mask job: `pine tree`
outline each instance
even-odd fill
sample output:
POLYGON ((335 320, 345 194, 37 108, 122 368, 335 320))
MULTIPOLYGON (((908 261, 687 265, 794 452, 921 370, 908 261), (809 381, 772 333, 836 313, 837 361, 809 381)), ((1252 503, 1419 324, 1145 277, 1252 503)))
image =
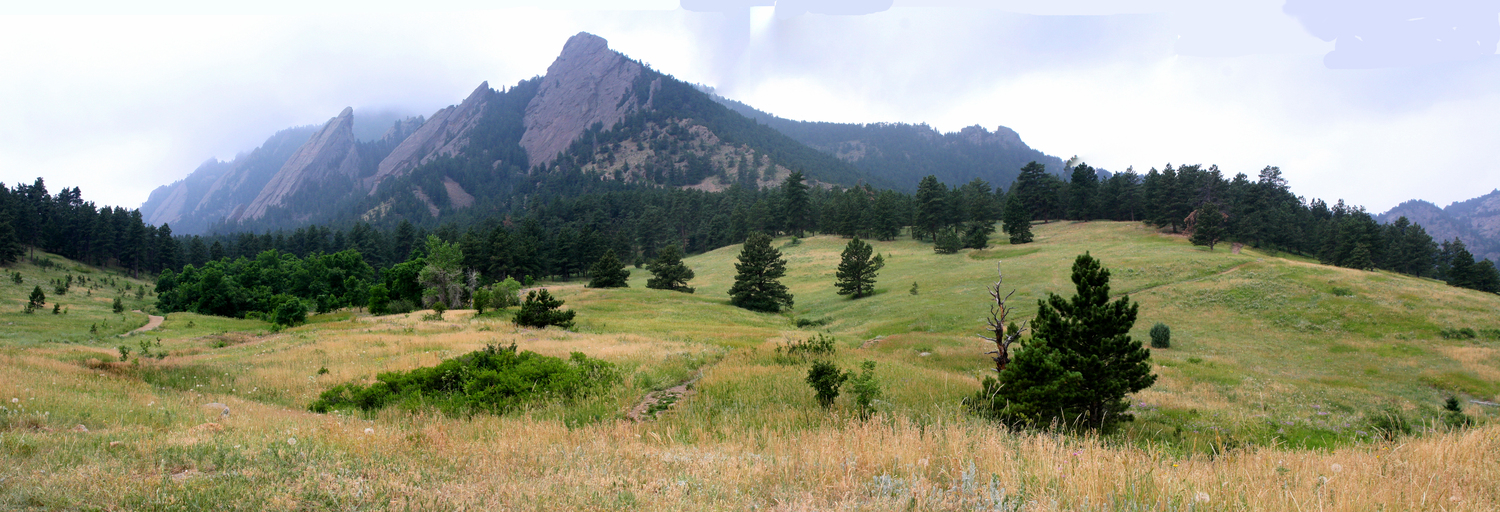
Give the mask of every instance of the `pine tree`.
POLYGON ((948 208, 948 196, 947 187, 938 181, 935 175, 930 175, 920 180, 915 198, 916 209, 913 221, 914 231, 920 230, 921 237, 914 233, 914 238, 923 238, 930 236, 935 240, 940 230, 946 223, 948 208))
POLYGON ((514 324, 528 327, 543 328, 549 325, 554 325, 566 329, 572 329, 576 312, 570 310, 566 311, 558 310, 565 302, 555 298, 545 289, 530 291, 513 319, 514 324))
POLYGON ((1024 203, 1013 193, 1008 199, 1004 210, 1003 229, 1009 236, 1010 243, 1014 245, 1023 244, 1032 242, 1033 238, 1030 227, 1031 216, 1024 203))
POLYGON ((875 281, 879 271, 884 265, 883 257, 879 255, 872 256, 872 246, 856 237, 847 244, 841 256, 841 260, 836 273, 836 279, 837 295, 851 295, 854 300, 874 293, 875 281))
POLYGON ((654 275, 646 283, 646 288, 671 290, 689 293, 693 293, 695 289, 687 286, 687 282, 695 277, 693 270, 685 265, 681 260, 682 252, 675 244, 666 247, 659 251, 657 257, 647 268, 654 275))
POLYGON ((593 288, 603 288, 628 287, 628 280, 630 273, 616 255, 614 251, 610 248, 590 269, 591 279, 586 287, 593 288))
POLYGON ((801 171, 793 171, 782 184, 782 192, 784 196, 784 219, 788 233, 801 238, 809 225, 810 215, 808 192, 808 187, 804 182, 804 177, 801 171))
POLYGON ((1224 235, 1224 229, 1223 216, 1217 204, 1212 201, 1205 201, 1198 209, 1195 214, 1196 220, 1190 240, 1194 245, 1207 245, 1211 251, 1224 235))
POLYGON ((962 241, 956 229, 950 227, 940 229, 939 233, 935 236, 934 247, 934 251, 939 254, 953 254, 958 252, 963 246, 962 241))
MULTIPOLYGON (((10 216, 5 210, 4 203, 0 201, 0 265, 8 264, 16 261, 24 252, 12 223, 10 216)), ((6 192, 0 186, 0 195, 6 192)))
POLYGON ((771 237, 762 233, 751 234, 745 243, 735 266, 737 273, 734 285, 729 291, 733 305, 750 310, 766 312, 778 312, 782 307, 791 308, 793 304, 793 297, 779 279, 785 275, 786 262, 779 251, 770 246, 771 237))
POLYGON ((35 286, 29 297, 28 306, 33 309, 42 307, 45 303, 45 294, 39 286, 35 286))
POLYGON ((1109 272, 1087 253, 1075 259, 1072 273, 1077 295, 1067 300, 1055 294, 1040 302, 1032 337, 997 380, 987 382, 985 388, 992 400, 994 414, 1018 424, 1043 427, 1056 422, 1064 425, 1109 431, 1117 422, 1131 420, 1125 395, 1150 387, 1157 378, 1151 373, 1150 352, 1128 334, 1138 314, 1138 306, 1125 297, 1109 303, 1109 272))
POLYGON ((1095 218, 1096 198, 1098 194, 1099 184, 1097 171, 1086 164, 1079 163, 1072 171, 1069 187, 1068 217, 1073 220, 1087 221, 1095 218))

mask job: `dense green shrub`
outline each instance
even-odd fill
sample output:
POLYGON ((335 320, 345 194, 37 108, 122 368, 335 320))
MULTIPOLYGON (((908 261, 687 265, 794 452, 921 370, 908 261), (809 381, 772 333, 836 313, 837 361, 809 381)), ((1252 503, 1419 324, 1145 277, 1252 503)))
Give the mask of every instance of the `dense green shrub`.
POLYGON ((815 361, 811 367, 805 381, 816 391, 816 397, 820 405, 825 408, 831 407, 839 394, 843 383, 851 378, 852 374, 844 372, 831 362, 823 361, 815 361))
POLYGON ((1466 327, 1462 328, 1445 328, 1440 330, 1440 336, 1445 339, 1475 339, 1478 334, 1471 328, 1466 327))
POLYGON ((513 320, 514 323, 521 326, 540 328, 544 328, 549 325, 554 325, 567 329, 572 327, 576 312, 570 310, 564 311, 557 309, 564 304, 564 301, 554 298, 546 289, 530 291, 513 320))
POLYGON ((287 295, 278 296, 280 302, 276 307, 273 314, 273 319, 274 323, 282 326, 289 327, 295 326, 305 323, 308 311, 307 306, 300 299, 287 295))
POLYGON ((833 356, 837 350, 832 337, 819 333, 805 340, 798 340, 782 344, 775 349, 778 362, 785 364, 792 364, 802 362, 806 362, 809 356, 833 356))
POLYGON ((861 365, 861 373, 850 380, 850 389, 855 398, 856 412, 861 419, 867 419, 875 412, 874 401, 880 397, 881 393, 880 385, 874 374, 875 362, 866 360, 861 365))
POLYGON ((1150 344, 1151 348, 1157 348, 1166 349, 1170 348, 1170 339, 1171 335, 1170 328, 1166 325, 1162 323, 1156 323, 1149 332, 1151 340, 1150 344))
POLYGON ((308 408, 315 412, 325 413, 334 410, 353 410, 372 411, 394 405, 409 409, 432 407, 451 415, 468 415, 478 413, 502 414, 530 405, 556 400, 570 401, 606 391, 622 379, 614 364, 575 352, 566 360, 525 351, 519 353, 514 344, 505 347, 492 345, 478 351, 444 361, 434 367, 420 368, 405 372, 390 372, 378 374, 376 383, 366 386, 351 383, 338 385, 325 391, 308 408))
POLYGON ((369 298, 368 303, 368 309, 370 314, 375 315, 383 315, 388 313, 390 304, 389 292, 384 284, 375 284, 370 287, 368 294, 369 298))

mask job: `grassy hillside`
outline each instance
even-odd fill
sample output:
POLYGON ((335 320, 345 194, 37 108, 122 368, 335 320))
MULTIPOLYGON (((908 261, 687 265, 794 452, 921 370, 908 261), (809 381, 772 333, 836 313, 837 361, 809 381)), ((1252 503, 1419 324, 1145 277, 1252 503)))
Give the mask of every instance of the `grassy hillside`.
MULTIPOLYGON (((548 286, 579 313, 574 331, 516 329, 505 314, 474 317, 472 311, 450 311, 442 321, 422 321, 420 313, 374 317, 351 311, 314 318, 311 324, 274 333, 258 322, 172 313, 159 330, 125 339, 113 337, 146 318, 108 311, 117 289, 99 290, 63 315, 19 313, 26 292, 65 271, 22 265, 23 286, 2 281, 0 372, 0 455, 0 508, 198 509, 327 508, 723 509, 768 508, 1291 509, 1362 510, 1388 508, 1483 510, 1500 506, 1499 426, 1386 440, 1373 427, 1391 411, 1416 421, 1432 417, 1448 395, 1494 401, 1500 393, 1500 363, 1494 339, 1444 340, 1438 333, 1446 328, 1500 329, 1500 298, 1400 275, 1333 268, 1252 251, 1208 251, 1131 223, 1038 224, 1036 244, 942 255, 912 240, 873 243, 887 261, 876 296, 854 301, 833 294, 833 272, 845 240, 827 236, 775 242, 787 256, 796 309, 783 315, 754 314, 727 305, 737 246, 686 259, 697 273, 693 295, 644 289, 647 272, 634 269, 629 289, 593 290, 572 282, 548 286), (1158 321, 1173 327, 1173 348, 1151 351, 1159 383, 1134 398, 1137 420, 1106 439, 1013 433, 965 414, 960 404, 991 366, 977 333, 987 310, 985 288, 1002 268, 1026 319, 1048 292, 1070 294, 1069 265, 1087 250, 1113 271, 1113 291, 1140 302, 1139 339, 1158 321), (628 375, 611 393, 568 405, 544 406, 503 417, 456 418, 399 410, 352 416, 305 413, 316 394, 337 383, 369 380, 376 372, 424 367, 496 342, 559 357, 576 350, 614 362, 628 375), (830 412, 819 408, 803 379, 808 366, 777 359, 776 346, 817 332, 834 336, 843 368, 873 359, 885 390, 874 420, 857 421, 846 396, 830 412), (693 394, 649 422, 623 419, 642 396, 695 378, 693 394), (166 357, 119 362, 116 346, 143 340, 166 357), (210 401, 229 405, 229 417, 201 407, 210 401), (113 330, 90 336, 89 325, 107 320, 113 330)), ((1470 405, 1468 414, 1484 422, 1494 413, 1470 405)))

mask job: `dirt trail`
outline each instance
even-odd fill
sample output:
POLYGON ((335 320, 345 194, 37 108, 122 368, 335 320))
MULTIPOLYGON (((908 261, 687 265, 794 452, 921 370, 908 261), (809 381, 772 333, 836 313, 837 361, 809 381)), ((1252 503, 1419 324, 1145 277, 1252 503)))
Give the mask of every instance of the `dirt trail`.
MULTIPOLYGON (((148 315, 148 323, 141 327, 123 335, 121 337, 127 336, 133 334, 145 332, 153 330, 159 327, 164 321, 164 316, 148 315)), ((132 312, 141 313, 139 309, 132 312)))
POLYGON ((667 410, 677 403, 686 399, 696 392, 691 388, 702 376, 701 368, 693 378, 677 386, 667 389, 649 393, 635 406, 627 413, 627 417, 636 422, 642 422, 655 419, 657 414, 667 410), (663 405, 653 412, 653 407, 659 404, 663 405))

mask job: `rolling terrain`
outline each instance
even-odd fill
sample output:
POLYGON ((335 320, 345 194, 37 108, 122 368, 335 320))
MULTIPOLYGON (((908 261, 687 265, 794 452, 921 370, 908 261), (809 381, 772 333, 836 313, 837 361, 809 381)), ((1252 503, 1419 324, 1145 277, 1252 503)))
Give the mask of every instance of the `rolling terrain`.
POLYGON ((117 338, 147 321, 145 315, 110 312, 112 297, 124 294, 126 309, 148 309, 151 295, 136 300, 124 287, 146 284, 56 259, 48 269, 24 262, 22 284, 0 281, 0 509, 1372 509, 1490 510, 1500 506, 1500 410, 1470 402, 1500 399, 1500 296, 1453 288, 1435 280, 1326 266, 1248 249, 1239 254, 1193 246, 1135 223, 1104 222, 1035 224, 1036 243, 940 255, 916 241, 871 242, 886 259, 874 297, 850 300, 834 293, 833 280, 844 238, 779 239, 797 307, 786 314, 759 314, 728 306, 738 245, 684 259, 697 272, 695 295, 643 287, 649 273, 631 268, 630 289, 589 289, 582 282, 542 283, 579 314, 573 330, 515 328, 506 312, 448 311, 442 320, 423 320, 423 312, 372 317, 358 310, 312 317, 307 325, 277 331, 264 322, 172 313, 157 331, 117 338), (1135 420, 1107 438, 1010 431, 965 413, 962 403, 992 366, 977 335, 987 312, 986 290, 1000 268, 1025 320, 1048 292, 1072 295, 1067 269, 1078 254, 1088 251, 1112 271, 1112 292, 1141 303, 1133 334, 1140 341, 1157 321, 1172 326, 1172 348, 1152 350, 1156 385, 1133 397, 1135 420), (373 414, 315 414, 305 410, 323 390, 343 382, 367 382, 378 372, 429 366, 492 343, 565 358, 571 351, 614 362, 626 376, 608 394, 501 416, 447 417, 433 412, 387 409, 373 414), (836 361, 843 369, 874 360, 884 393, 871 420, 856 420, 848 396, 823 410, 804 381, 808 365, 778 356, 777 347, 821 333, 836 339, 836 361), (31 289, 71 273, 112 284, 49 295, 46 310, 19 312, 31 289), (639 423, 625 417, 646 395, 692 381, 691 393, 639 423), (1479 426, 1454 431, 1436 421, 1442 401, 1454 395, 1479 426), (1411 437, 1380 430, 1394 414, 1417 425, 1411 437), (118 362, 120 344, 166 355, 118 362), (1444 330, 1472 328, 1479 337, 1446 340, 1444 330), (69 307, 68 315, 50 314, 53 299, 69 307))

